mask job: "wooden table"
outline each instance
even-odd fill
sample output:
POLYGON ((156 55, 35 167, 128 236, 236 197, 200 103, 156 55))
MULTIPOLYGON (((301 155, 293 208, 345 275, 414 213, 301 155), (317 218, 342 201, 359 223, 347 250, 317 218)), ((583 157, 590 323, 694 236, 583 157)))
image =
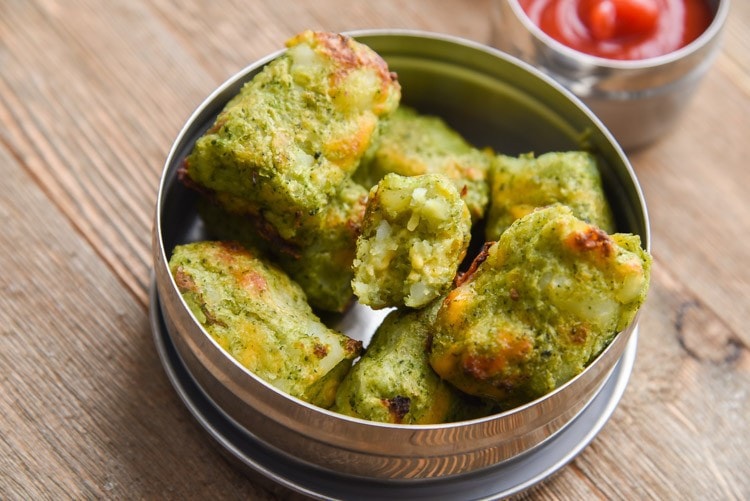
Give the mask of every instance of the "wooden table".
MULTIPOLYGON (((148 290, 150 282, 150 233, 159 177, 170 144, 191 112, 215 86, 249 63, 279 48, 288 37, 308 27, 336 31, 375 27, 412 28, 448 33, 487 43, 491 36, 489 2, 459 0, 344 2, 149 0, 3 0, 0 4, 0 218, 0 498, 233 498, 274 499, 278 495, 234 468, 183 406, 167 379, 155 351, 148 319, 148 290)), ((631 156, 649 204, 655 259, 651 292, 643 313, 637 360, 630 384, 612 419, 588 448, 558 475, 524 495, 541 498, 750 499, 750 213, 746 196, 750 180, 750 1, 734 0, 722 51, 677 129, 657 145, 631 156)))

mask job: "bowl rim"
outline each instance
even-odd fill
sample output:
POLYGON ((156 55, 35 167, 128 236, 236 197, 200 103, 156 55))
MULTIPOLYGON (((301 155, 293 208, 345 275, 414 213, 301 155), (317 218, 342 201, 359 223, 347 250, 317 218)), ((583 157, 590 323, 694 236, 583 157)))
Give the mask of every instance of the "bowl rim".
POLYGON ((534 38, 569 58, 592 66, 596 66, 608 69, 633 70, 646 70, 683 60, 707 46, 711 41, 719 37, 726 22, 730 7, 731 0, 717 0, 716 12, 709 26, 694 40, 683 47, 663 55, 635 60, 620 60, 606 58, 585 53, 572 48, 562 43, 550 36, 531 20, 520 5, 519 0, 496 0, 502 2, 506 2, 515 15, 517 20, 523 25, 534 38))

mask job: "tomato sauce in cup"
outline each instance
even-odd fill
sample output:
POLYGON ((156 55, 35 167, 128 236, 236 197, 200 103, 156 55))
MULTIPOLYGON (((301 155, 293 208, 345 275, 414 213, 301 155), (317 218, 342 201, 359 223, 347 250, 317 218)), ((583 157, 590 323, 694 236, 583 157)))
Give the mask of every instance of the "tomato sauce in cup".
POLYGON ((711 23, 713 15, 707 0, 518 0, 529 18, 546 33, 559 42, 578 51, 602 58, 622 60, 635 60, 651 58, 667 54, 687 45, 701 35, 711 23))

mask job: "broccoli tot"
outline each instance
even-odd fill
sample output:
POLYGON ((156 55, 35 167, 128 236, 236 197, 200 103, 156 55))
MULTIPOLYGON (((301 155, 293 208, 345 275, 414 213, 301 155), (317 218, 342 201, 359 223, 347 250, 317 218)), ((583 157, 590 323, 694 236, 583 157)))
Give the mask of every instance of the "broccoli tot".
POLYGON ((389 174, 370 191, 361 234, 358 238, 352 287, 360 302, 376 309, 392 306, 423 307, 448 289, 465 254, 470 240, 471 217, 453 184, 445 176, 434 174, 410 177, 389 174))
POLYGON ((296 243, 268 240, 263 227, 258 225, 258 219, 228 212, 216 204, 203 199, 199 202, 199 213, 213 237, 224 240, 235 240, 254 248, 260 249, 302 287, 312 307, 316 310, 341 313, 354 301, 351 283, 353 277, 352 266, 355 254, 356 242, 364 215, 367 191, 362 187, 348 179, 325 208, 309 219, 305 228, 300 229, 296 243))
POLYGON ((587 152, 574 151, 570 152, 550 152, 535 158, 533 154, 522 155, 516 158, 498 154, 494 159, 490 169, 490 206, 488 212, 486 228, 486 241, 496 241, 500 235, 513 221, 537 208, 557 203, 561 203, 570 207, 576 217, 596 225, 607 232, 614 232, 614 223, 610 208, 604 194, 595 157, 587 152))
POLYGON ((426 349, 431 324, 440 301, 438 299, 422 310, 408 310, 394 311, 389 314, 375 333, 364 355, 352 368, 340 385, 333 410, 340 413, 373 421, 402 424, 429 424, 451 421, 462 406, 463 398, 453 387, 440 379, 430 366, 427 358, 426 349))
POLYGON ((170 270, 180 293, 198 321, 217 343, 241 364, 272 385, 288 394, 322 407, 328 407, 333 404, 338 385, 361 350, 361 343, 328 328, 313 314, 301 289, 280 270, 260 259, 251 251, 235 243, 217 242, 197 242, 176 247, 169 262, 170 270))
POLYGON ((416 110, 402 105, 382 125, 382 131, 375 145, 363 160, 362 165, 355 173, 354 179, 369 188, 389 173, 393 173, 405 176, 413 176, 431 173, 445 175, 452 181, 464 200, 475 222, 483 217, 488 203, 489 191, 487 176, 492 154, 474 147, 439 117, 419 114, 416 110))
POLYGON ((568 207, 557 204, 531 213, 515 221, 478 259, 461 284, 450 292, 437 314, 430 354, 431 367, 442 377, 469 394, 493 399, 506 408, 521 404, 546 394, 581 372, 610 342, 617 333, 629 325, 644 300, 648 289, 651 258, 640 246, 640 237, 628 234, 608 235, 602 230, 575 217, 568 207))
POLYGON ((373 140, 380 118, 395 110, 400 99, 400 86, 383 59, 368 47, 340 34, 306 31, 287 41, 288 50, 265 66, 223 109, 210 129, 198 139, 184 166, 183 177, 187 183, 211 194, 229 212, 262 218, 283 240, 294 241, 305 220, 326 206, 353 172, 373 140))

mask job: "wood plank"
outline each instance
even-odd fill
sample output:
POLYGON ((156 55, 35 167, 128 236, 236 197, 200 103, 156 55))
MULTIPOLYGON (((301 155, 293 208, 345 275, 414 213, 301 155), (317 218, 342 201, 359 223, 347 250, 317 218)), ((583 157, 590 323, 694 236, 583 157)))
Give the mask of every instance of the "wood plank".
POLYGON ((52 499, 69 498, 181 498, 219 496, 272 499, 271 494, 253 484, 227 463, 189 414, 169 384, 155 352, 145 310, 92 249, 75 231, 4 148, 0 148, 3 182, 15 189, 0 199, 0 213, 3 222, 0 285, 0 406, 3 410, 0 431, 0 498, 52 499))
POLYGON ((725 66, 731 65, 736 68, 731 71, 734 76, 732 81, 743 90, 746 95, 750 97, 750 33, 747 29, 747 21, 750 17, 750 3, 736 0, 730 3, 730 10, 722 42, 722 56, 725 60, 718 63, 725 66))
POLYGON ((329 31, 347 31, 359 29, 418 29, 453 34, 485 43, 489 42, 491 29, 489 13, 491 1, 479 0, 468 3, 462 0, 423 0, 419 2, 407 2, 396 0, 383 0, 376 2, 245 2, 236 0, 224 2, 182 2, 175 0, 157 0, 151 4, 162 20, 208 73, 220 82, 259 58, 282 48, 285 40, 304 29, 317 29, 329 31))
MULTIPOLYGON (((279 48, 287 37, 303 29, 414 28, 449 33, 484 42, 490 41, 489 1, 467 3, 457 0, 354 2, 217 2, 53 0, 0 2, 0 166, 5 193, 0 208, 4 228, 0 236, 0 404, 4 410, 0 429, 0 498, 115 497, 245 497, 270 500, 273 496, 231 468, 170 389, 153 349, 145 310, 150 264, 150 226, 159 174, 170 144, 190 112, 217 84, 252 61, 279 48)), ((638 358, 630 387, 610 423, 582 455, 553 478, 521 499, 595 498, 750 498, 750 484, 741 465, 750 464, 749 383, 750 268, 747 241, 750 220, 745 201, 750 111, 750 2, 734 2, 723 50, 681 123, 666 140, 632 157, 650 207, 656 261, 652 291, 643 313, 638 358)))
POLYGON ((213 83, 199 73, 190 79, 171 73, 172 85, 162 85, 161 71, 168 71, 174 58, 180 58, 180 49, 164 36, 160 25, 137 3, 109 4, 16 2, 0 19, 3 45, 9 49, 0 79, 0 118, 7 127, 3 139, 48 195, 144 305, 150 266, 150 230, 158 180, 169 145, 192 108, 197 105, 213 83))

